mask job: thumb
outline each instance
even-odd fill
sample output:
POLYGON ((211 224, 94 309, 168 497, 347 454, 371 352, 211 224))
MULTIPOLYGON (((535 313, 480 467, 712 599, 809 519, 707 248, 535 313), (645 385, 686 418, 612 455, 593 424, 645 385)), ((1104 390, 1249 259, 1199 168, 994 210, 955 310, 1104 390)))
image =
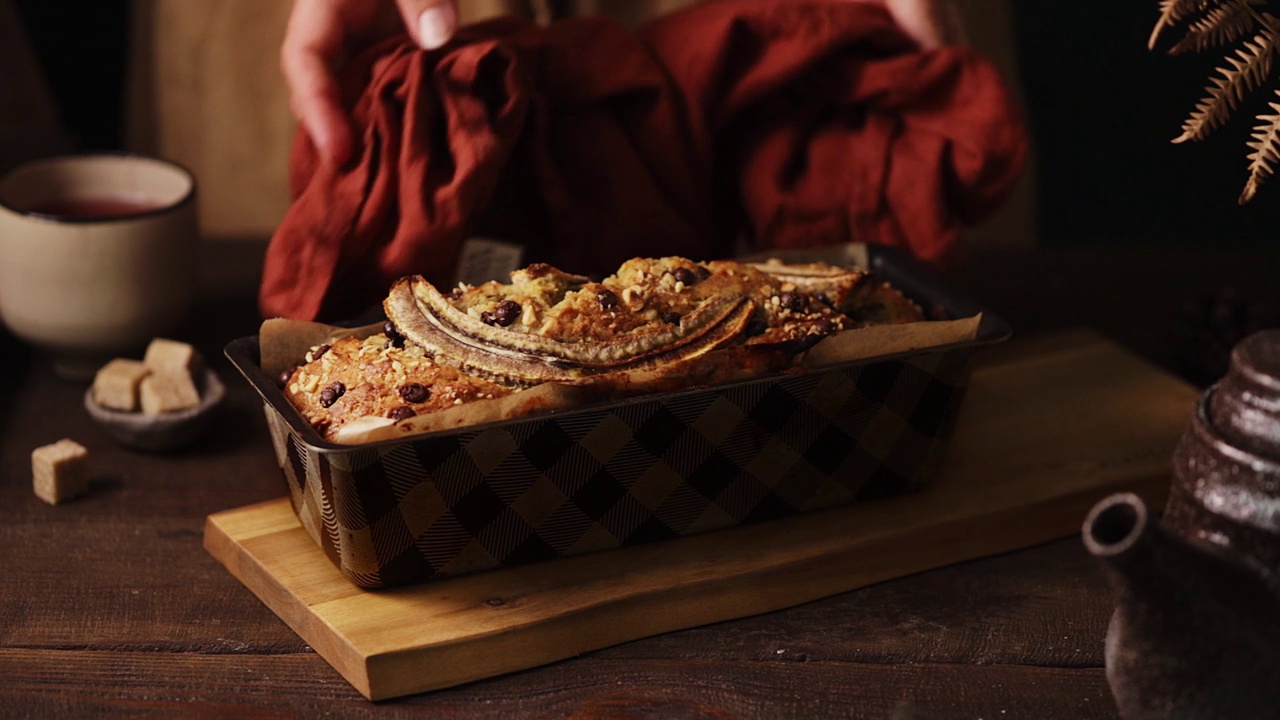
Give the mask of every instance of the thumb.
POLYGON ((897 24, 925 49, 933 49, 945 44, 951 44, 963 41, 963 33, 957 9, 954 5, 946 0, 884 0, 884 4, 897 24))
POLYGON ((444 45, 452 36, 457 27, 458 19, 456 0, 397 0, 397 5, 408 32, 422 48, 430 50, 444 45))

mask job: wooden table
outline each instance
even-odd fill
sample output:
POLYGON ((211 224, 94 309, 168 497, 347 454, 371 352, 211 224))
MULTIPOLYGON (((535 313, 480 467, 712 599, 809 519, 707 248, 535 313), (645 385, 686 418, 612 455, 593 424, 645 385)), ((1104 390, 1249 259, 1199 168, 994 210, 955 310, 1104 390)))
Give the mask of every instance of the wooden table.
MULTIPOLYGON (((377 704, 367 702, 200 546, 204 518, 213 512, 277 497, 283 492, 256 397, 219 358, 222 344, 257 328, 253 294, 259 245, 219 245, 207 254, 195 332, 190 337, 232 382, 215 433, 197 449, 180 455, 140 455, 121 449, 88 419, 80 405, 84 388, 57 380, 40 357, 0 333, 0 355, 8 378, 0 393, 0 705, 0 717, 153 716, 157 717, 480 716, 662 717, 1069 718, 1115 716, 1103 672, 1102 640, 1113 603, 1103 575, 1075 538, 899 579, 783 611, 631 642, 552 665, 448 690, 377 704), (90 496, 53 508, 31 494, 29 451, 64 436, 86 444, 96 464, 90 496)), ((1168 369, 1194 374, 1180 350, 1183 305, 1226 294, 1258 302, 1258 320, 1276 324, 1273 278, 1280 252, 1109 251, 1098 248, 1067 251, 977 251, 956 268, 948 282, 1012 321, 1023 337, 1073 325, 1091 325, 1168 369)))

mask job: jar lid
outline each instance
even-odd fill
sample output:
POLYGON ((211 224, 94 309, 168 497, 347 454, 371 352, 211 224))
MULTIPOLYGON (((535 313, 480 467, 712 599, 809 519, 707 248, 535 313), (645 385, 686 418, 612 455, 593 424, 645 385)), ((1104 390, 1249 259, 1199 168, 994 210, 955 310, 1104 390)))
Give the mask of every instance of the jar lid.
POLYGON ((1242 341, 1233 349, 1228 374, 1217 384, 1210 401, 1209 413, 1212 426, 1225 440, 1254 453, 1272 459, 1280 459, 1280 330, 1266 330, 1253 334, 1242 341))

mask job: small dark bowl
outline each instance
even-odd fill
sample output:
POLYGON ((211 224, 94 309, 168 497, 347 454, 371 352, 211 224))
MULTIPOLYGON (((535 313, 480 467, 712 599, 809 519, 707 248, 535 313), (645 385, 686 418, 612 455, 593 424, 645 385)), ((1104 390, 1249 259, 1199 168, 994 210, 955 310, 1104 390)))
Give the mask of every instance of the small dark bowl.
POLYGON ((207 428, 216 409, 225 396, 225 386, 214 371, 206 369, 201 388, 200 404, 187 410, 155 415, 116 410, 103 407, 94 401, 91 387, 84 395, 84 405, 90 416, 106 429, 115 440, 124 446, 147 452, 163 452, 177 450, 189 445, 199 438, 207 428))

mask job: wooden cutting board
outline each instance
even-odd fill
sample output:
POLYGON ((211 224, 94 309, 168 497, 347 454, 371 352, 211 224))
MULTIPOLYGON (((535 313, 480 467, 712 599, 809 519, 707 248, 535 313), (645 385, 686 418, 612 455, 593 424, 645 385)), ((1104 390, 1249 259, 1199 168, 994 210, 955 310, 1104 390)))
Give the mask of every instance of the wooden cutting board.
POLYGON ((364 695, 375 700, 441 688, 530 667, 645 636, 778 609, 939 566, 1032 545, 1077 533, 1090 505, 1110 493, 1128 489, 1162 505, 1168 487, 1171 453, 1190 416, 1198 391, 1092 332, 1073 331, 1030 341, 1017 341, 981 354, 940 479, 925 490, 909 495, 702 535, 391 590, 365 592, 348 583, 301 528, 286 498, 210 515, 206 524, 205 547, 364 695))

